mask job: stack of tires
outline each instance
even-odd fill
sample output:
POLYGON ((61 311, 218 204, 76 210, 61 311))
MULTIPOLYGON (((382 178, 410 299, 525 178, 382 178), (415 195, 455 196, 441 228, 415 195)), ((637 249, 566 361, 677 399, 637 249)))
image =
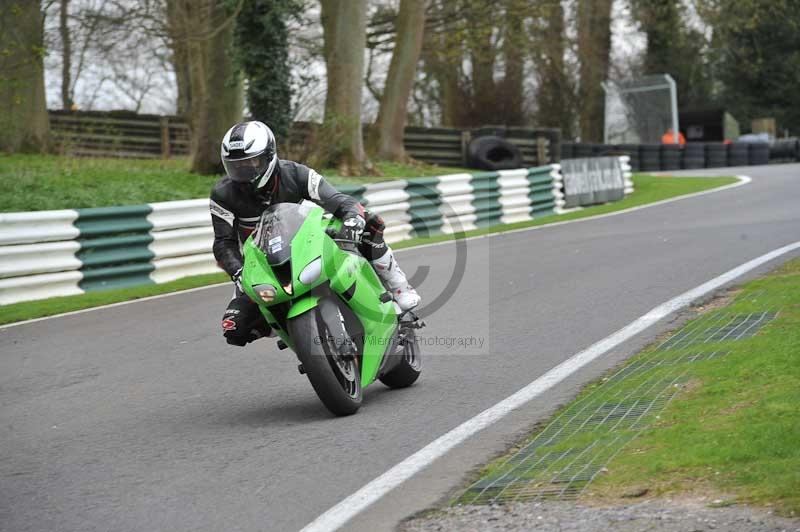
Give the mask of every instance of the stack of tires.
POLYGON ((712 168, 723 167, 727 165, 728 151, 728 145, 721 143, 708 143, 706 146, 706 168, 712 168))
POLYGON ((694 169, 705 168, 706 162, 705 152, 706 148, 706 143, 696 142, 686 144, 683 151, 682 168, 689 169, 694 169))
POLYGON ((798 139, 783 139, 781 140, 776 140, 770 147, 770 152, 769 157, 771 161, 778 162, 788 162, 796 160, 798 153, 797 151, 798 139))
POLYGON ((661 148, 661 170, 679 170, 681 167, 682 146, 678 144, 663 144, 661 148))
POLYGON ((640 167, 642 171, 657 171, 661 170, 661 144, 642 144, 640 147, 640 167))
POLYGON ((741 143, 737 142, 729 145, 728 154, 727 166, 747 166, 749 158, 749 149, 747 143, 741 143))
POLYGON ((750 143, 748 152, 749 164, 752 165, 765 165, 769 164, 770 150, 769 144, 765 143, 750 143))
POLYGON ((588 143, 574 143, 574 158, 585 158, 592 157, 593 153, 593 145, 588 143))

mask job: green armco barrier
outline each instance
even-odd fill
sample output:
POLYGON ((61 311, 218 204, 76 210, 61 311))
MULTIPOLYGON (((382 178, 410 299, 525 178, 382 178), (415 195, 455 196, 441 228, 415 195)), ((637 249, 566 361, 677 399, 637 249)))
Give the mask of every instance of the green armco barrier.
POLYGON ((132 206, 77 209, 78 217, 73 224, 79 229, 81 238, 122 233, 141 232, 145 233, 151 230, 153 226, 148 222, 147 217, 153 210, 149 205, 134 205, 132 206))
POLYGON ((80 270, 83 276, 78 285, 83 291, 88 291, 152 283, 148 275, 154 268, 151 262, 155 255, 147 248, 153 240, 150 232, 153 228, 147 217, 154 211, 149 204, 117 207, 78 209, 78 217, 73 224, 80 230, 78 241, 81 247, 75 255, 82 263, 80 270))
POLYGON ((440 183, 438 178, 422 178, 406 181, 405 191, 408 195, 409 211, 411 217, 412 235, 416 237, 422 237, 439 233, 443 224, 440 210, 441 198, 436 186, 440 183))
POLYGON ((478 227, 484 227, 494 225, 499 223, 503 213, 500 201, 500 186, 498 181, 499 177, 499 172, 481 172, 473 174, 472 184, 474 197, 473 202, 475 209, 476 220, 474 224, 478 227))

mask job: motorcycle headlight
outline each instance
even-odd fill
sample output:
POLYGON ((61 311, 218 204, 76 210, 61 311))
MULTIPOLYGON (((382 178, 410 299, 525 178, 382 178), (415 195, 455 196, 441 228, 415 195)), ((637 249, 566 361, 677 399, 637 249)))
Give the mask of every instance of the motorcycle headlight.
POLYGON ((321 268, 322 264, 321 257, 318 257, 310 262, 301 272, 298 277, 299 281, 305 285, 309 285, 315 282, 319 277, 321 273, 321 268))
POLYGON ((275 287, 266 283, 265 284, 253 286, 253 290, 256 292, 263 302, 267 303, 271 303, 275 298, 277 293, 275 287))

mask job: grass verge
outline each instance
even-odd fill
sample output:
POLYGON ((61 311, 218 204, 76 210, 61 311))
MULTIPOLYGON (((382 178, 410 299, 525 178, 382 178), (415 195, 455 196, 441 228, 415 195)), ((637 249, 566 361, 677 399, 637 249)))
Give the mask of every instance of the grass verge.
MULTIPOLYGON (((16 303, 0 307, 0 324, 8 323, 41 317, 133 299, 181 290, 224 281, 228 278, 221 273, 208 276, 191 277, 164 284, 95 292, 80 295, 60 297, 36 301, 16 303)), ((466 232, 466 237, 499 232, 603 214, 691 193, 719 187, 735 182, 735 178, 730 177, 708 178, 672 178, 637 175, 634 179, 636 191, 621 201, 589 208, 562 215, 556 215, 539 218, 531 221, 492 227, 466 232)), ((438 235, 428 238, 417 238, 393 244, 393 248, 400 249, 422 244, 453 239, 450 235, 438 235)))
POLYGON ((712 507, 740 502, 773 507, 780 515, 795 516, 800 512, 800 354, 800 259, 795 259, 763 278, 748 283, 733 297, 723 297, 697 310, 704 312, 674 333, 658 340, 605 377, 585 387, 575 399, 563 407, 529 437, 481 470, 470 487, 458 496, 456 503, 491 503, 522 493, 549 496, 571 482, 584 500, 607 503, 635 497, 703 497, 712 507), (744 325, 735 333, 719 327, 743 316, 753 316, 763 312, 779 312, 776 318, 754 334, 735 339, 747 329, 744 325), (580 467, 575 468, 575 456, 580 456, 580 467), (531 466, 545 461, 546 467, 531 466))
POLYGON ((653 496, 712 490, 733 495, 737 501, 773 507, 781 514, 791 516, 800 514, 800 386, 800 259, 795 259, 767 276, 747 284, 744 290, 726 310, 738 314, 767 310, 781 311, 776 320, 751 339, 728 343, 729 354, 724 358, 693 365, 693 378, 698 383, 669 405, 656 424, 644 433, 609 465, 610 474, 601 476, 592 490, 597 496, 618 497, 632 486, 645 486, 653 496))
POLYGON ((119 302, 139 299, 147 297, 230 281, 229 277, 223 272, 182 278, 168 283, 138 286, 126 288, 107 290, 69 296, 57 297, 47 299, 23 302, 0 306, 0 324, 5 324, 85 309, 119 302))
MULTIPOLYGON (((0 155, 0 212, 14 212, 126 205, 207 197, 220 176, 199 175, 188 172, 187 158, 175 158, 167 160, 131 160, 107 158, 82 158, 48 155, 0 155)), ((375 165, 381 176, 341 177, 333 169, 322 172, 334 184, 355 184, 394 179, 420 177, 468 171, 460 168, 451 168, 421 163, 405 164, 377 161, 375 165)))

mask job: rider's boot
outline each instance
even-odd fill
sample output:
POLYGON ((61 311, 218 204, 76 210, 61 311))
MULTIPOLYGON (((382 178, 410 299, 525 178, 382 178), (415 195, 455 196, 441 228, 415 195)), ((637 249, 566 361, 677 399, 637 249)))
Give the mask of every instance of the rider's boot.
POLYGON ((371 261, 371 263, 382 282, 384 286, 392 295, 399 308, 403 311, 411 310, 418 305, 421 299, 418 293, 408 282, 407 276, 398 265, 392 250, 386 245, 387 251, 380 257, 371 261))

